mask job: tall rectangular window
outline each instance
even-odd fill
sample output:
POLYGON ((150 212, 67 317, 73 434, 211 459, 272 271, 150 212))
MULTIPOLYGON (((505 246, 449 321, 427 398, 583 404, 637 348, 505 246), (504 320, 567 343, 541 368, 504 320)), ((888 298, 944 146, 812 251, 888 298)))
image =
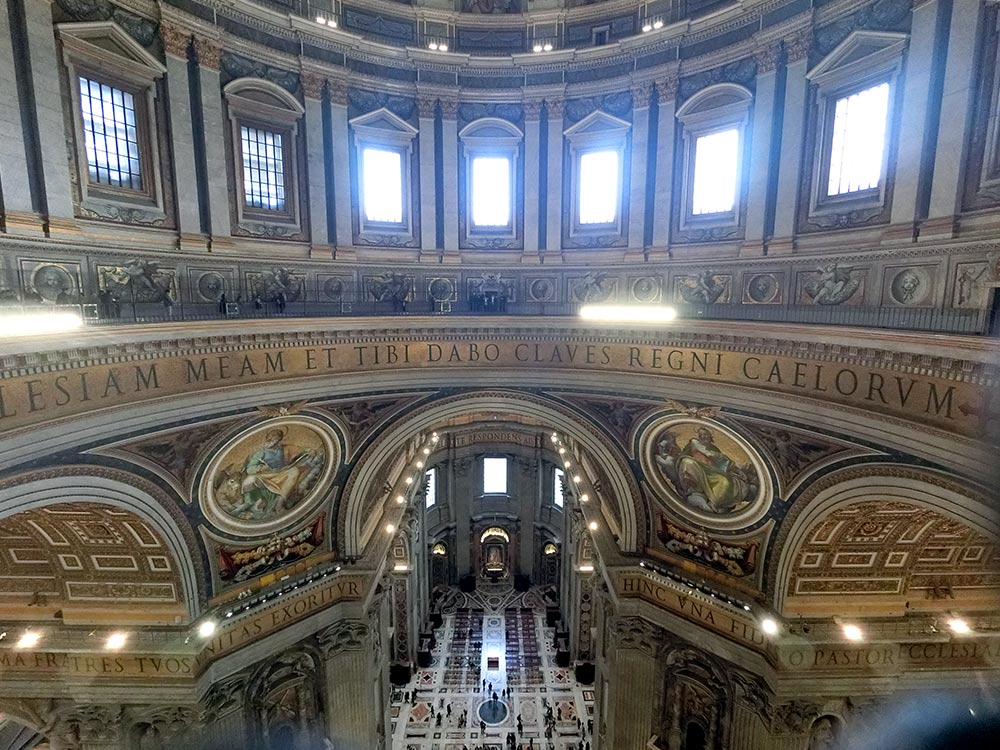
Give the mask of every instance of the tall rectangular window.
POLYGON ((240 126, 243 172, 244 199, 246 207, 270 210, 285 210, 285 182, 283 142, 282 134, 248 126, 240 126))
POLYGON ((436 468, 429 468, 425 474, 425 508, 432 508, 436 503, 436 468))
POLYGON ((739 132, 737 128, 730 129, 698 137, 695 144, 694 181, 692 195, 692 214, 699 215, 733 211, 737 190, 739 151, 739 132))
POLYGON ((503 494, 507 493, 507 458, 488 457, 483 459, 483 494, 503 494))
POLYGON ((564 505, 565 497, 564 486, 565 476, 563 470, 559 468, 554 468, 554 481, 553 502, 555 506, 562 508, 564 505))
POLYGON ((619 153, 613 150, 587 152, 580 155, 578 180, 579 220, 580 225, 593 224, 613 224, 617 217, 617 207, 619 191, 619 153))
POLYGON ((400 151, 367 147, 362 150, 362 186, 365 216, 368 222, 399 224, 403 221, 402 157, 400 151))
POLYGON ((835 102, 829 169, 828 195, 839 195, 878 187, 882 174, 883 154, 886 137, 890 85, 886 82, 839 99, 835 102))
POLYGON ((510 203, 510 159, 506 157, 481 157, 472 158, 472 221, 475 226, 484 227, 504 227, 509 225, 511 208, 510 203))
POLYGON ((83 128, 90 180, 96 183, 139 190, 142 186, 140 155, 138 140, 136 108, 133 94, 84 77, 80 77, 79 81, 83 128))

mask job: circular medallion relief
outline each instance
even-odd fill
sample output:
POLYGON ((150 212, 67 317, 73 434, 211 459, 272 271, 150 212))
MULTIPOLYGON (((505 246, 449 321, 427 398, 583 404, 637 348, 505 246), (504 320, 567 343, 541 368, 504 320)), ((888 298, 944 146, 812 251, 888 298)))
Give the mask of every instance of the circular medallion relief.
POLYGON ((741 436, 712 420, 675 415, 659 419, 646 429, 641 439, 641 461, 646 476, 661 498, 680 513, 704 526, 725 529, 742 528, 760 519, 767 512, 772 494, 768 471, 762 458, 741 436))
POLYGON ((332 433, 321 421, 303 415, 276 418, 253 426, 234 437, 212 458, 202 479, 199 496, 201 507, 206 517, 221 530, 243 536, 257 536, 278 531, 312 511, 321 503, 339 464, 339 449, 332 433))

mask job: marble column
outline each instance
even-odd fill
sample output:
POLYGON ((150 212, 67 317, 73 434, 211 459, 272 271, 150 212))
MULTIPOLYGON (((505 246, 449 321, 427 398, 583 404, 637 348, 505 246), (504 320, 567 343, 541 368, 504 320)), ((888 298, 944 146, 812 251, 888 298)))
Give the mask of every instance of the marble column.
POLYGON ((632 87, 633 109, 629 191, 628 250, 626 254, 641 261, 644 245, 647 170, 649 141, 649 104, 653 89, 653 82, 643 82, 632 87))
POLYGON ((26 25, 28 49, 19 53, 29 55, 31 63, 30 72, 34 94, 39 148, 50 235, 76 234, 68 154, 67 134, 65 129, 64 110, 65 103, 60 82, 60 61, 55 42, 51 4, 48 0, 23 0, 26 25))
POLYGON ((766 213, 770 197, 771 154, 775 108, 777 69, 779 50, 776 45, 770 45, 754 54, 757 64, 756 92, 754 98, 752 123, 750 128, 749 171, 747 184, 745 238, 739 255, 747 257, 763 255, 766 229, 766 213))
POLYGON ((657 697, 664 685, 659 662, 665 641, 663 631, 638 618, 619 618, 612 627, 613 651, 608 661, 607 690, 607 715, 601 718, 606 724, 606 748, 644 748, 658 723, 654 708, 661 703, 657 697))
POLYGON ((649 255, 669 255, 669 250, 674 160, 675 130, 675 101, 678 81, 676 70, 656 82, 656 90, 659 98, 658 127, 654 202, 653 215, 653 246, 649 255))
POLYGON ((976 54, 983 25, 984 3, 954 2, 952 6, 943 88, 940 106, 943 113, 939 123, 928 217, 921 229, 921 237, 954 237, 957 216, 961 210, 962 182, 966 160, 968 135, 974 113, 975 84, 978 72, 976 54))
POLYGON ((357 621, 340 621, 318 635, 324 651, 326 674, 326 707, 327 735, 337 750, 373 750, 378 747, 377 726, 381 709, 376 700, 377 675, 374 668, 372 656, 372 640, 375 636, 365 623, 357 621))
POLYGON ((891 224, 888 234, 890 238, 911 241, 916 238, 916 224, 919 219, 919 196, 923 173, 927 167, 927 156, 924 152, 928 131, 929 110, 938 104, 931 99, 935 68, 943 63, 936 53, 944 44, 938 21, 941 2, 937 0, 928 0, 914 7, 905 76, 901 77, 902 114, 900 124, 892 203, 891 224))
POLYGON ((540 161, 540 116, 543 103, 534 99, 523 103, 524 116, 524 186, 521 198, 524 220, 524 245, 523 254, 525 263, 540 263, 539 250, 539 187, 541 166, 540 161))
POLYGON ((194 44, 197 58, 201 92, 202 115, 205 141, 205 154, 208 184, 207 189, 209 208, 211 243, 212 250, 232 246, 230 203, 230 190, 225 149, 224 128, 229 126, 223 114, 220 74, 222 47, 217 41, 202 37, 195 37, 194 44))
POLYGON ((299 128, 306 141, 306 162, 309 215, 310 255, 317 258, 329 258, 332 254, 328 234, 327 211, 327 195, 325 165, 327 158, 324 147, 323 130, 323 93, 325 86, 325 79, 319 74, 304 71, 301 75, 302 86, 305 100, 305 109, 304 122, 300 121, 299 128))
POLYGON ((546 221, 546 256, 550 258, 560 258, 562 250, 562 210, 563 190, 562 186, 563 172, 563 119, 564 105, 562 100, 546 100, 547 116, 547 143, 548 159, 546 221))
MULTIPOLYGON (((28 165, 34 155, 28 153, 21 112, 26 103, 21 100, 15 75, 0 75, 0 98, 4 103, 4 107, 0 108, 0 131, 5 135, 0 141, 0 180, 4 209, 4 220, 7 232, 40 236, 44 230, 44 220, 38 211, 41 207, 33 204, 28 165)), ((9 20, 9 12, 0 12, 0 70, 15 71, 15 56, 24 56, 24 51, 15 50, 9 20)))
POLYGON ((332 139, 333 149, 332 159, 334 167, 333 180, 336 232, 336 258, 342 259, 353 254, 353 224, 351 194, 351 167, 348 116, 348 87, 346 81, 328 80, 328 95, 330 99, 332 139))
POLYGON ((436 237, 435 145, 435 111, 438 99, 432 97, 418 97, 419 151, 421 246, 421 255, 437 256, 436 237))
POLYGON ((162 22, 160 29, 166 54, 168 105, 170 113, 170 130, 174 176, 174 184, 178 190, 177 212, 180 249, 207 250, 209 240, 202 231, 199 198, 196 190, 186 190, 186 186, 196 186, 198 181, 196 164, 193 145, 194 141, 188 61, 188 57, 192 34, 189 29, 162 22))
POLYGON ((457 100, 440 100, 442 118, 442 150, 444 221, 444 250, 443 257, 448 261, 457 262, 459 237, 458 218, 459 193, 458 186, 458 140, 457 115, 459 103, 457 100))
POLYGON ((806 119, 808 83, 806 77, 809 50, 811 42, 811 30, 807 29, 785 43, 787 65, 780 154, 778 161, 778 172, 773 239, 768 244, 768 254, 790 253, 794 248, 797 202, 802 169, 802 155, 804 131, 806 119))

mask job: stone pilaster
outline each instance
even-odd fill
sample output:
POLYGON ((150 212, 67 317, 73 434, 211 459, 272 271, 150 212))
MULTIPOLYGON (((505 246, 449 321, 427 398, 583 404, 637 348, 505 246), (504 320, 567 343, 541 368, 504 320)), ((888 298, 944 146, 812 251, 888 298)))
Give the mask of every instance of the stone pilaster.
POLYGON ((442 119, 442 153, 444 220, 444 254, 457 255, 459 238, 458 221, 458 203, 459 199, 458 180, 458 143, 457 114, 459 103, 456 99, 440 100, 442 119))
POLYGON ((561 252, 562 232, 561 224, 562 220, 563 141, 563 120, 564 104, 561 100, 546 100, 547 118, 547 140, 548 160, 546 220, 546 255, 558 257, 561 252))
POLYGON ((330 79, 327 90, 330 101, 334 175, 333 182, 336 231, 335 243, 337 258, 343 258, 353 245, 353 224, 351 198, 351 167, 347 100, 348 88, 346 81, 330 79))
POLYGON ((654 87, 653 82, 643 82, 633 86, 631 90, 633 101, 633 117, 631 143, 631 161, 629 194, 628 198, 629 214, 628 246, 630 254, 637 255, 641 260, 641 253, 644 247, 646 186, 649 140, 649 106, 654 87))
MULTIPOLYGON (((174 184, 183 191, 183 186, 195 186, 198 182, 195 152, 192 146, 194 139, 188 59, 193 35, 188 29, 164 22, 160 28, 166 54, 168 105, 170 113, 170 135, 172 142, 172 158, 174 173, 174 184)), ((177 205, 181 249, 207 250, 207 239, 202 230, 198 191, 194 190, 180 193, 177 205)))
POLYGON ((655 180, 653 218, 653 243, 654 249, 651 254, 655 254, 657 248, 663 255, 668 249, 670 232, 673 184, 673 168, 676 119, 675 114, 675 104, 678 82, 677 72, 673 71, 656 82, 659 108, 658 115, 657 153, 655 163, 655 180))
POLYGON ((525 117, 524 130, 525 161, 524 166, 524 187, 522 199, 524 214, 524 251, 525 261, 530 263, 539 261, 539 203, 537 199, 540 181, 540 118, 543 102, 536 100, 530 100, 523 103, 525 117))
POLYGON ((230 194, 223 129, 229 126, 223 114, 220 74, 222 47, 216 40, 195 36, 194 45, 200 79, 202 115, 205 138, 205 155, 208 181, 207 190, 209 209, 211 242, 214 248, 225 247, 231 244, 230 194))
POLYGON ((976 56, 983 23, 983 6, 977 3, 974 8, 964 3, 952 3, 943 89, 940 104, 942 114, 938 129, 928 218, 921 230, 921 238, 954 236, 956 217, 961 208, 962 182, 967 152, 967 136, 974 113, 974 101, 977 69, 976 56))
POLYGON ((785 43, 787 64, 780 154, 778 161, 778 175, 775 208, 774 238, 769 244, 768 253, 790 252, 793 248, 793 237, 796 225, 796 208, 802 165, 802 148, 806 118, 808 54, 811 42, 811 29, 806 29, 785 43))
POLYGON ((437 211, 435 181, 435 117, 437 105, 437 98, 428 96, 418 96, 417 102, 418 110, 419 142, 420 201, 421 245, 422 253, 434 254, 437 249, 437 211))
POLYGON ((305 103, 305 114, 303 128, 306 144, 306 167, 308 174, 308 191, 311 253, 314 257, 327 258, 331 257, 327 218, 327 194, 326 175, 324 167, 330 155, 326 154, 324 146, 322 100, 326 82, 323 76, 306 71, 300 73, 305 103))
POLYGON ((598 718, 606 723, 606 743, 601 747, 616 748, 644 748, 659 721, 655 713, 659 693, 663 689, 660 665, 661 657, 666 641, 663 631, 639 618, 619 618, 612 626, 613 652, 608 661, 608 715, 598 718))
POLYGON ((28 49, 20 53, 30 55, 30 75, 34 94, 39 149, 41 156, 41 173, 50 234, 76 234, 70 174, 70 163, 64 116, 64 102, 60 80, 61 61, 55 43, 51 3, 23 0, 28 49))
MULTIPOLYGON (((0 96, 5 105, 0 109, 0 131, 5 135, 0 140, 0 183, 4 208, 4 221, 7 232, 40 236, 44 230, 44 221, 33 201, 29 172, 29 159, 34 158, 26 149, 26 137, 21 115, 25 103, 21 100, 15 74, 0 75, 0 96)), ((15 71, 15 56, 20 53, 14 49, 11 33, 9 12, 0 12, 0 70, 15 71)))
POLYGON ((318 638, 323 649, 326 672, 326 704, 327 733, 334 746, 340 750, 375 750, 378 746, 377 732, 378 716, 381 709, 376 700, 377 685, 372 667, 371 641, 372 636, 367 625, 359 621, 341 621, 321 633, 318 638))
POLYGON ((769 189, 771 169, 771 153, 772 127, 775 120, 776 70, 780 49, 775 45, 768 45, 758 50, 755 56, 757 63, 757 79, 752 121, 750 129, 749 174, 747 193, 745 238, 741 256, 763 255, 764 249, 766 211, 769 198, 769 189))

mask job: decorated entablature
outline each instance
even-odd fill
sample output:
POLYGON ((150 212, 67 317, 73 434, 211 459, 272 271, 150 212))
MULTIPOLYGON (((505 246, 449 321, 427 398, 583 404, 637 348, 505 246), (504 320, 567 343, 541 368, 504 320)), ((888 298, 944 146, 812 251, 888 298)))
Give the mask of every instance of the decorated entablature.
POLYGON ((956 340, 950 361, 963 361, 964 380, 949 379, 928 355, 909 353, 913 337, 881 335, 882 356, 873 362, 865 334, 840 334, 835 345, 806 330, 743 324, 720 336, 708 325, 682 322, 670 330, 598 328, 570 323, 540 328, 528 321, 485 329, 474 319, 462 326, 412 318, 405 331, 384 333, 373 343, 362 319, 337 333, 310 321, 287 333, 277 322, 250 336, 218 327, 209 335, 178 330, 131 344, 127 328, 115 334, 120 344, 84 335, 74 350, 53 349, 29 356, 8 343, 2 387, 6 471, 0 491, 6 536, 44 528, 47 539, 66 539, 66 550, 47 552, 41 536, 31 572, 8 580, 7 616, 16 619, 61 613, 42 650, 4 652, 3 682, 45 688, 41 675, 108 686, 133 682, 185 692, 207 684, 242 650, 308 632, 331 611, 359 619, 379 588, 378 569, 392 539, 382 528, 407 528, 396 497, 415 460, 432 461, 476 414, 499 414, 522 439, 554 449, 547 437, 558 435, 574 464, 575 533, 608 583, 608 601, 724 655, 736 647, 774 686, 785 680, 934 671, 949 680, 966 668, 994 668, 996 529, 984 498, 986 445, 972 405, 986 403, 992 365, 983 347, 956 340), (114 616, 147 627, 121 654, 86 656, 89 640, 74 628, 107 621, 111 600, 114 616), (868 643, 845 648, 831 621, 846 607, 870 621, 868 643), (228 615, 207 642, 186 635, 206 607, 228 615), (942 623, 956 610, 972 622, 976 637, 956 642, 944 637, 942 623), (787 630, 778 642, 761 632, 760 612, 783 619, 787 630), (57 572, 52 585, 39 589, 31 580, 48 569, 57 572), (59 454, 51 470, 30 468, 59 454), (86 552, 100 542, 105 558, 86 552))

